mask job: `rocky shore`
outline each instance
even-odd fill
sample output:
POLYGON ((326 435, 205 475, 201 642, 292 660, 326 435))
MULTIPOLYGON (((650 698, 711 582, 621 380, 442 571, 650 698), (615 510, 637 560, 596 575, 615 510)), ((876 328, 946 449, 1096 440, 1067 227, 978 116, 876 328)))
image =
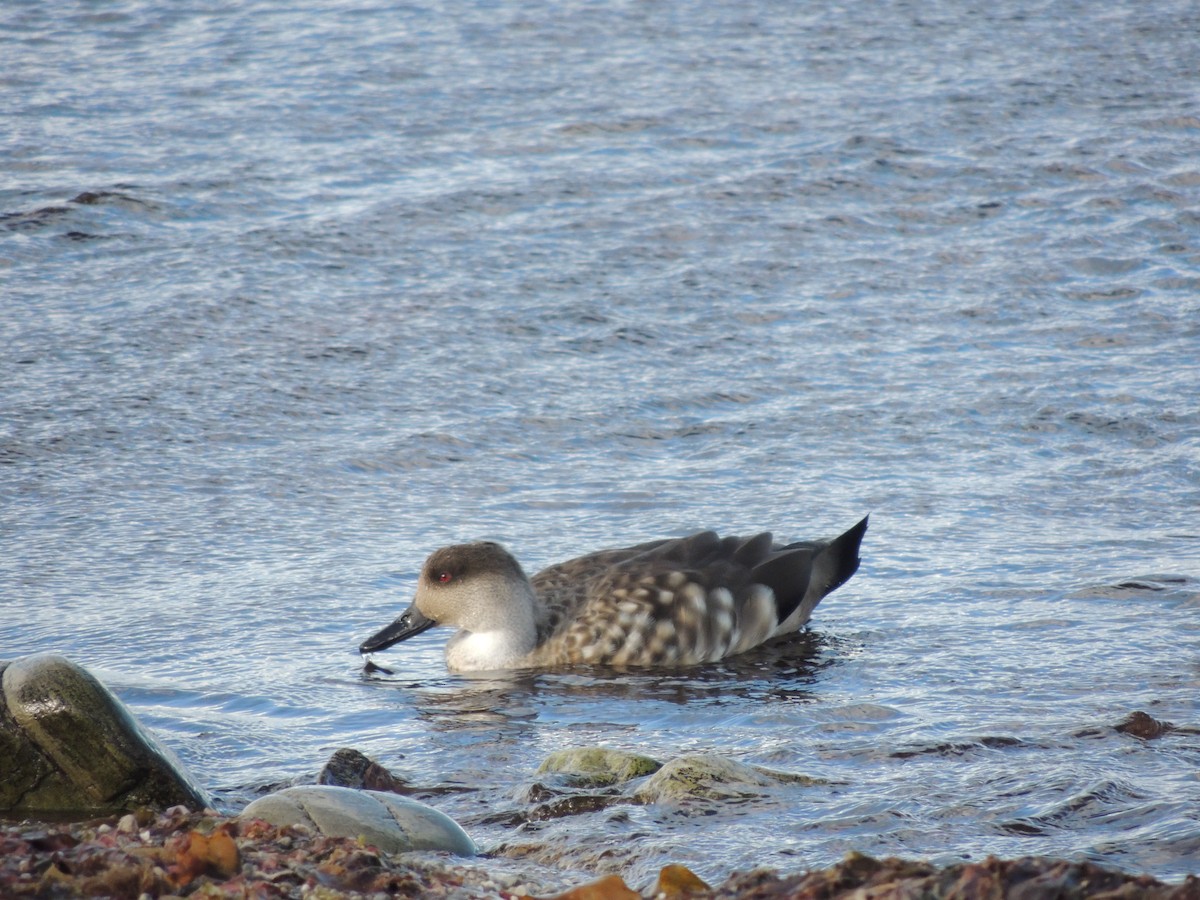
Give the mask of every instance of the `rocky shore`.
POLYGON ((1164 900, 1200 900, 1200 880, 1193 876, 1175 886, 1097 866, 1044 858, 994 859, 939 868, 923 862, 851 855, 834 867, 790 875, 761 871, 734 874, 721 884, 708 886, 682 866, 667 866, 652 885, 628 885, 617 874, 548 893, 512 874, 497 875, 483 858, 467 862, 436 853, 387 854, 358 839, 326 837, 303 825, 273 826, 260 820, 237 819, 178 807, 156 814, 145 811, 73 824, 10 824, 0 829, 0 897, 158 898, 304 898, 310 900, 344 898, 431 897, 467 900, 478 898, 555 897, 559 900, 621 900, 703 898, 747 900, 859 898, 866 900, 1008 898, 1160 898, 1164 900))

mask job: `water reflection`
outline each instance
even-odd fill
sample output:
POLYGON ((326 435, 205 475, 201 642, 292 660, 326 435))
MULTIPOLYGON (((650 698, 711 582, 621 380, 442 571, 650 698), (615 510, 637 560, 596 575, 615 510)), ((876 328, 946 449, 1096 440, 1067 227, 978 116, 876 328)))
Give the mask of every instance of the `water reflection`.
POLYGON ((631 704, 665 703, 680 706, 743 704, 757 700, 807 702, 814 699, 813 687, 820 671, 835 661, 829 651, 832 641, 810 631, 774 641, 746 654, 713 664, 669 670, 599 666, 577 666, 560 670, 515 670, 511 672, 455 674, 432 680, 399 679, 389 670, 368 660, 361 676, 364 682, 398 691, 417 713, 437 729, 476 728, 482 723, 503 726, 538 718, 538 710, 584 700, 594 706, 628 710, 631 704))

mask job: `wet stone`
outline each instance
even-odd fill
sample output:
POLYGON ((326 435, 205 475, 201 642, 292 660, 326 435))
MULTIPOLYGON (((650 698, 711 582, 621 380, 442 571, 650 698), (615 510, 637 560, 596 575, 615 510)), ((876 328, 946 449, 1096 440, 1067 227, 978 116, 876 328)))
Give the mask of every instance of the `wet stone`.
POLYGON ((41 654, 0 665, 0 758, 5 759, 5 777, 0 780, 0 812, 19 815, 62 814, 92 815, 146 807, 160 809, 178 805, 199 809, 211 804, 206 793, 194 782, 176 758, 140 726, 127 707, 85 669, 56 654, 41 654))
POLYGON ((409 793, 412 789, 407 780, 396 775, 354 748, 341 748, 334 753, 318 776, 318 784, 387 792, 400 794, 409 793))
POLYGON ((441 812, 413 799, 383 792, 359 790, 327 785, 308 785, 291 787, 258 799, 248 805, 239 818, 245 821, 260 819, 274 826, 302 825, 327 836, 358 838, 385 853, 398 853, 423 850, 444 851, 460 856, 475 856, 478 851, 473 841, 453 819, 441 812))
POLYGON ((551 820, 576 815, 601 811, 625 800, 623 797, 597 794, 583 794, 564 797, 537 805, 532 809, 527 817, 529 821, 551 820))

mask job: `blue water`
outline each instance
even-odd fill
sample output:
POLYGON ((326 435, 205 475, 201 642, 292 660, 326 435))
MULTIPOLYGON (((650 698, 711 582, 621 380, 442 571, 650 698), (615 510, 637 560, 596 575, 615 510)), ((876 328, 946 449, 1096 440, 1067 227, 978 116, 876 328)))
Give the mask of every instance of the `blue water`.
POLYGON ((270 784, 313 777, 333 748, 354 745, 411 779, 507 865, 541 867, 542 884, 616 870, 640 885, 664 862, 684 862, 712 880, 759 863, 792 872, 858 850, 952 861, 991 854, 1061 854, 1176 879, 1200 866, 1200 162, 1200 14, 1191 2, 923 4, 649 3, 275 4, 242 0, 199 6, 125 0, 48 4, 11 0, 0 15, 0 657, 61 651, 102 676, 231 809, 270 784), (364 677, 356 645, 405 606, 424 555, 443 543, 487 537, 507 542, 530 570, 585 551, 710 527, 797 539, 831 535, 872 513, 861 572, 817 609, 810 638, 724 665, 675 674, 554 673, 496 681, 446 675, 437 631, 379 656, 395 676, 364 677), (636 805, 521 826, 537 764, 552 749, 597 742, 667 758, 700 750, 832 781, 699 814, 636 805), (1136 708, 1182 728, 1145 742, 1111 728, 1136 708))

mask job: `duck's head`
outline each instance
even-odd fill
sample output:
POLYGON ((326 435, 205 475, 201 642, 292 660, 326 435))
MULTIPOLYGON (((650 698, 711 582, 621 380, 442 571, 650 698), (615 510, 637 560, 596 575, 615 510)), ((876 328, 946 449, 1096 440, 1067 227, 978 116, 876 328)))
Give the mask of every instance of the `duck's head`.
POLYGON ((516 559, 500 545, 491 541, 449 546, 436 551, 425 561, 412 603, 396 620, 364 641, 358 649, 363 655, 381 650, 438 625, 452 626, 474 634, 508 631, 531 615, 532 587, 516 559))

